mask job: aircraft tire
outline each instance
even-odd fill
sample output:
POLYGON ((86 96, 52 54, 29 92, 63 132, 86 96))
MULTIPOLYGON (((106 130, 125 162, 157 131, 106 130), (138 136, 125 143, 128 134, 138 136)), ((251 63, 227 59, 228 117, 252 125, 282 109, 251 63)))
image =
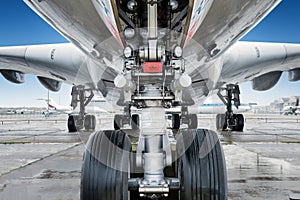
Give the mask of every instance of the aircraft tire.
POLYGON ((122 115, 118 115, 118 114, 114 116, 114 130, 120 130, 120 129, 122 126, 122 115))
POLYGON ((188 128, 191 129, 197 129, 198 123, 198 119, 196 114, 192 114, 188 115, 188 128))
POLYGON ((233 128, 234 131, 237 131, 242 132, 244 127, 244 116, 241 114, 237 114, 235 115, 236 121, 236 126, 234 127, 233 128))
POLYGON ((219 130, 226 130, 228 125, 227 124, 226 119, 226 115, 224 114, 217 114, 216 119, 216 129, 219 130))
POLYGON ((129 158, 131 147, 131 143, 127 135, 122 131, 100 131, 92 134, 89 138, 84 155, 81 178, 81 187, 80 200, 127 200, 128 194, 128 172, 129 158), (102 162, 106 162, 110 165, 108 166, 102 162))
POLYGON ((181 130, 178 138, 177 139, 177 155, 180 157, 177 161, 177 175, 181 182, 180 200, 190 199, 197 200, 210 200, 219 199, 217 200, 227 199, 227 178, 225 160, 223 150, 217 135, 215 132, 198 128, 197 130, 181 130))
POLYGON ((90 131, 94 131, 96 126, 96 117, 93 115, 86 115, 84 120, 84 124, 85 130, 90 131))
POLYGON ((139 115, 138 114, 132 115, 131 121, 132 119, 131 124, 133 130, 138 130, 139 128, 139 115))
POLYGON ((76 121, 75 116, 71 115, 69 115, 67 123, 68 131, 71 132, 77 132, 77 129, 75 119, 76 121))
POLYGON ((220 130, 220 114, 217 114, 216 117, 216 130, 220 130))
POLYGON ((172 129, 174 129, 178 130, 180 127, 180 115, 178 114, 172 114, 172 129))

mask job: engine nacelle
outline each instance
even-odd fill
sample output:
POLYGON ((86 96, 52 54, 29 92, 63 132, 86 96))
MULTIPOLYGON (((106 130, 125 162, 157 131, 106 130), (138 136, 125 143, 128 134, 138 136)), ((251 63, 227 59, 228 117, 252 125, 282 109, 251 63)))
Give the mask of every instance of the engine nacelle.
POLYGON ((37 77, 41 84, 46 88, 52 91, 56 92, 60 90, 61 86, 62 83, 59 81, 44 77, 41 77, 39 76, 37 77))
POLYGON ((288 80, 292 82, 299 81, 300 79, 300 68, 296 69, 295 69, 288 71, 287 76, 288 76, 288 80))
POLYGON ((24 83, 25 79, 24 81, 24 73, 16 71, 10 70, 1 70, 1 74, 2 74, 4 78, 11 82, 18 84, 24 83))
POLYGON ((275 72, 270 72, 262 75, 252 80, 252 87, 254 90, 261 91, 265 91, 270 89, 276 85, 276 84, 279 80, 281 76, 282 72, 283 71, 273 71, 275 72))

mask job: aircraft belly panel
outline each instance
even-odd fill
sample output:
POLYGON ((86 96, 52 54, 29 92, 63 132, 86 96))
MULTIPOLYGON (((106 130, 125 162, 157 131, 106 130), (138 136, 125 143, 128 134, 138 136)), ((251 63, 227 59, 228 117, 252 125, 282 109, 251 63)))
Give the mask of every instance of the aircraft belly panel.
POLYGON ((24 0, 30 7, 44 19, 70 41, 82 50, 87 54, 90 54, 95 57, 101 57, 104 53, 115 54, 120 54, 122 51, 120 44, 114 39, 110 31, 100 17, 93 4, 90 0, 63 0, 65 1, 57 0, 46 1, 32 0, 24 0), (109 43, 109 48, 107 48, 107 43, 109 43))
MULTIPOLYGON (((282 0, 266 0, 262 1, 244 0, 226 0, 228 1, 214 0, 210 8, 200 24, 198 29, 196 29, 195 33, 191 32, 193 36, 192 40, 196 43, 202 48, 202 55, 207 55, 211 58, 213 58, 225 51, 230 46, 244 35, 252 28, 282 0)), ((187 47, 194 46, 189 44, 187 47)))
POLYGON ((185 47, 187 44, 192 38, 198 29, 205 18, 214 0, 197 0, 193 1, 193 7, 191 15, 189 16, 190 18, 188 21, 188 30, 186 34, 186 38, 184 44, 185 47))
POLYGON ((115 17, 115 13, 113 7, 113 6, 110 0, 92 0, 93 3, 99 15, 106 26, 107 28, 113 36, 119 43, 122 47, 123 45, 123 43, 119 33, 119 29, 117 23, 118 23, 115 17))

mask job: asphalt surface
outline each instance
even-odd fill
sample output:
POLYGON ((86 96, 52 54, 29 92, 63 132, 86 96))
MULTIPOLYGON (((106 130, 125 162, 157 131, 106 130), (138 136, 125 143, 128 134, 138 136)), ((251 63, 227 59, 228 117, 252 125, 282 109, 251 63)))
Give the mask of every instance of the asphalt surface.
MULTIPOLYGON (((84 144, 90 133, 86 132, 71 134, 67 132, 65 117, 31 120, 13 120, 7 121, 3 116, 0 120, 0 200, 78 200, 80 191, 80 180, 82 156, 85 148, 84 144)), ((243 133, 225 131, 218 132, 223 145, 227 164, 229 199, 235 200, 242 199, 258 200, 269 199, 276 200, 289 199, 290 195, 300 194, 300 119, 296 117, 270 116, 247 116, 245 129, 243 133)), ((199 127, 214 129, 214 116, 199 116, 199 127)), ((112 127, 111 118, 98 120, 102 123, 99 127, 104 129, 112 127)))

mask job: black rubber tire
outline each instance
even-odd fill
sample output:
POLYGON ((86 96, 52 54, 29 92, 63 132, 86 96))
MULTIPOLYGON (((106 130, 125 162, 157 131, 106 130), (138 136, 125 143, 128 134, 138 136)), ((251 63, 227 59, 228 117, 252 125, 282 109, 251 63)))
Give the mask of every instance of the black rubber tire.
POLYGON ((128 172, 129 158, 131 147, 130 141, 127 135, 122 131, 103 131, 92 134, 89 138, 84 156, 81 177, 81 189, 80 200, 128 200, 128 172))
POLYGON ((181 189, 179 195, 181 200, 222 200, 227 199, 227 179, 225 159, 221 144, 216 133, 208 130, 199 129, 197 130, 181 130, 178 138, 177 139, 177 153, 179 157, 177 167, 177 175, 181 182, 181 189))
POLYGON ((122 124, 122 115, 115 115, 114 118, 114 130, 120 130, 120 129, 122 126, 121 122, 122 124))
POLYGON ((68 131, 71 132, 77 132, 77 129, 75 121, 75 116, 71 115, 69 115, 67 123, 68 131))
POLYGON ((86 131, 94 131, 96 126, 96 117, 93 115, 86 115, 84 121, 84 127, 86 131))
POLYGON ((180 128, 180 115, 178 114, 172 114, 172 129, 175 129, 176 130, 180 128))
POLYGON ((227 123, 226 119, 226 115, 224 114, 217 114, 216 119, 216 129, 219 130, 226 130, 228 126, 227 123))
POLYGON ((198 118, 196 114, 192 114, 188 115, 188 128, 191 129, 197 129, 198 125, 198 118))
POLYGON ((234 128, 233 126, 233 131, 235 131, 242 132, 244 127, 244 116, 241 114, 236 114, 235 117, 236 122, 236 126, 234 128))
POLYGON ((139 119, 139 115, 137 114, 135 114, 131 116, 131 125, 133 130, 138 130, 140 126, 139 123, 140 125, 139 119))

